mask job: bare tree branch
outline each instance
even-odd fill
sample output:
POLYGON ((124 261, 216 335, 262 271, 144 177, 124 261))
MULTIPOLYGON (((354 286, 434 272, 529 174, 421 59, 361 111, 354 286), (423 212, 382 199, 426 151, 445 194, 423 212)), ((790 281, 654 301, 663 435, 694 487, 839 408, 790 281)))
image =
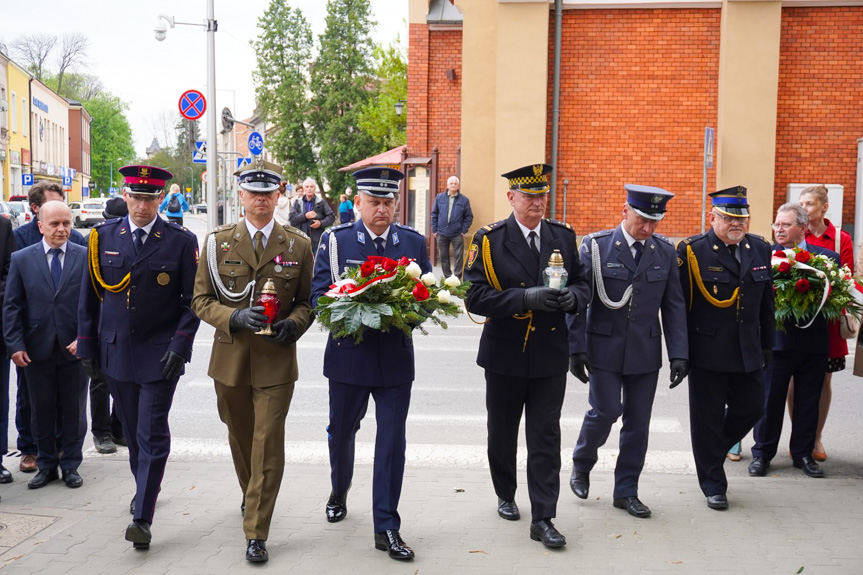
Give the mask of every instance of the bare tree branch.
POLYGON ((47 60, 57 41, 57 36, 41 33, 39 34, 26 34, 13 41, 10 46, 13 54, 30 72, 34 74, 39 81, 43 81, 46 74, 45 65, 47 60))
POLYGON ((86 59, 89 42, 86 36, 81 33, 73 33, 64 36, 58 63, 57 92, 61 92, 65 72, 76 64, 80 64, 84 63, 86 59))

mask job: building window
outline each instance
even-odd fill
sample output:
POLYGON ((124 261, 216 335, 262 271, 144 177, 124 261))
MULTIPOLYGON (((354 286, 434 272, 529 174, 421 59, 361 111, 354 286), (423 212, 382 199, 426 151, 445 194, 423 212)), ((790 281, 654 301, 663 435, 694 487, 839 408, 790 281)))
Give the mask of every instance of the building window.
POLYGON ((12 125, 11 127, 13 132, 16 133, 20 131, 18 124, 18 118, 19 116, 17 106, 17 96, 14 90, 11 94, 11 107, 12 125))
POLYGON ((28 124, 27 113, 27 102, 26 98, 22 98, 21 102, 22 104, 22 109, 21 116, 23 121, 22 124, 22 134, 26 137, 28 133, 28 129, 27 124, 28 124))

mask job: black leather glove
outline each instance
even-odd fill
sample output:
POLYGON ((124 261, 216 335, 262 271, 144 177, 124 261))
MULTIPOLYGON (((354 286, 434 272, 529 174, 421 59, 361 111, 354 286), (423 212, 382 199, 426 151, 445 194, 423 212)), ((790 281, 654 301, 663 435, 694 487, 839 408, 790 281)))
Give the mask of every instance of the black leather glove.
POLYGON ((105 378, 104 374, 99 367, 99 361, 95 358, 82 358, 81 363, 87 377, 94 381, 100 381, 104 382, 105 378))
POLYGON ((165 364, 163 371, 163 375, 164 379, 169 381, 179 377, 185 363, 185 358, 174 351, 168 350, 160 361, 165 364))
POLYGON ((587 374, 591 372, 591 369, 587 353, 581 353, 570 354, 570 373, 585 384, 588 383, 589 379, 587 374))
POLYGON ((560 290, 541 286, 534 286, 526 289, 524 293, 523 306, 528 310, 549 311, 547 312, 558 311, 561 307, 558 299, 560 290))
POLYGON ((772 349, 762 349, 763 364, 762 368, 767 368, 772 361, 773 353, 772 349))
POLYGON ((275 333, 273 336, 263 336, 268 340, 274 343, 283 343, 291 339, 295 339, 298 329, 294 321, 290 319, 283 319, 273 324, 272 328, 275 333))
POLYGON ((670 370, 671 372, 670 377, 671 383, 669 387, 672 389, 679 385, 688 374, 690 369, 689 361, 684 359, 675 358, 670 360, 670 370))
POLYGON ((558 302, 562 310, 566 312, 572 311, 576 308, 578 303, 576 298, 573 292, 568 289, 564 288, 559 290, 558 302))
POLYGON ((239 309, 234 311, 231 316, 229 323, 231 331, 236 331, 240 329, 245 329, 251 331, 258 331, 266 324, 268 317, 263 313, 265 309, 263 306, 252 306, 254 307, 239 309))

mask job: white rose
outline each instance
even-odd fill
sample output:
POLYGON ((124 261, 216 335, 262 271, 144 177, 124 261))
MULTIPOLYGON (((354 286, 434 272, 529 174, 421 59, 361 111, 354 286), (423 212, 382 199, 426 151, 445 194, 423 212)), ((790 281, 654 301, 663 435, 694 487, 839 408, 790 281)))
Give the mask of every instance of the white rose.
POLYGON ((422 270, 416 262, 412 261, 405 269, 406 273, 412 278, 417 279, 422 275, 422 270))
POLYGON ((423 274, 420 279, 424 285, 428 286, 432 286, 437 283, 437 279, 433 273, 429 272, 430 273, 423 274))
POLYGON ((457 287, 462 283, 456 275, 451 275, 444 280, 444 284, 448 287, 453 288, 457 287))
POLYGON ((437 295, 437 298, 440 303, 451 303, 451 292, 447 290, 440 290, 437 295))

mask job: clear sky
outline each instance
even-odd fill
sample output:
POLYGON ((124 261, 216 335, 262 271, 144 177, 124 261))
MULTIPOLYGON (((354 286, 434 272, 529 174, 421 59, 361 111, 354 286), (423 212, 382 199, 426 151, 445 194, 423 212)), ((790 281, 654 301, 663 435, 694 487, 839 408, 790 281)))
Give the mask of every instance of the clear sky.
MULTIPOLYGON (((165 119, 175 120, 181 93, 188 89, 197 89, 206 95, 206 34, 203 27, 177 25, 161 43, 155 40, 153 28, 159 14, 174 16, 177 22, 203 23, 207 14, 207 0, 41 0, 34 2, 0 0, 0 41, 8 44, 22 33, 47 33, 62 37, 66 32, 84 33, 90 41, 87 66, 76 70, 97 75, 107 90, 123 99, 129 106, 127 116, 132 126, 136 152, 140 157, 155 136, 164 145, 165 119)), ((254 89, 252 74, 255 64, 255 53, 249 43, 258 35, 257 22, 269 4, 269 0, 215 0, 215 16, 219 26, 216 36, 216 105, 207 102, 207 113, 229 107, 236 118, 246 118, 252 114, 254 106, 254 89)), ((389 43, 399 34, 406 45, 408 0, 371 0, 374 20, 378 23, 374 35, 376 42, 389 43)), ((326 0, 289 0, 289 4, 301 8, 312 29, 316 41, 325 28, 326 0)), ((202 136, 206 134, 206 114, 201 123, 202 136)))

